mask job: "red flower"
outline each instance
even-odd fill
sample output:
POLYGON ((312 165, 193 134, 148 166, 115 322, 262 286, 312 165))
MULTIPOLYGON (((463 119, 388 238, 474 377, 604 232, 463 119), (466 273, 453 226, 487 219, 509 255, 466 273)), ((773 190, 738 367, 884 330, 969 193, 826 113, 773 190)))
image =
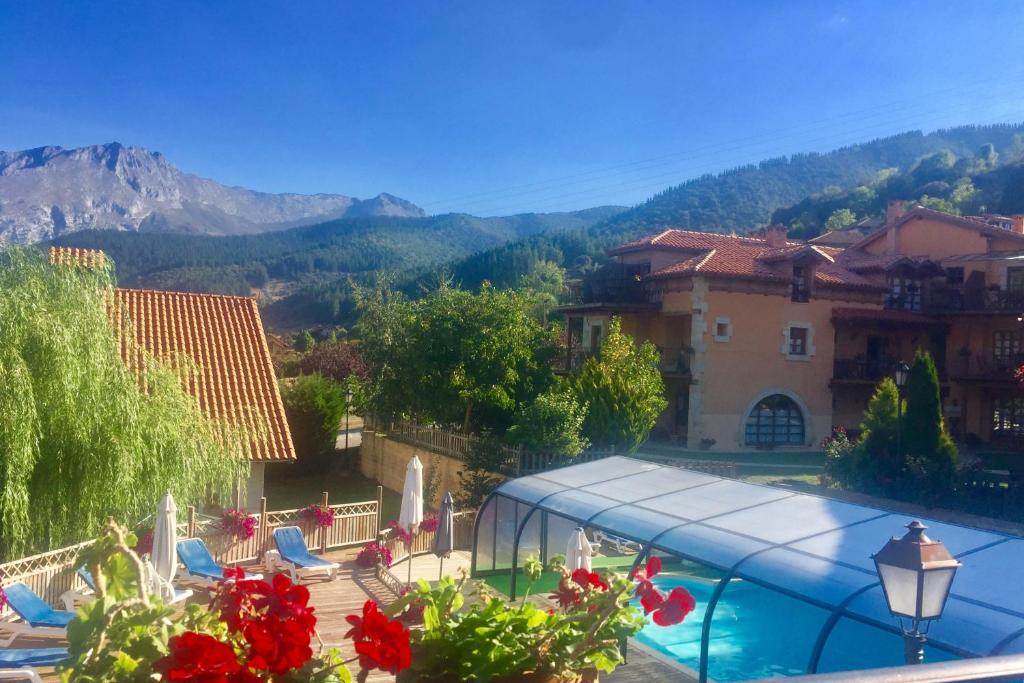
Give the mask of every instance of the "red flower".
POLYGON ((245 571, 238 567, 225 567, 223 572, 225 580, 240 580, 245 578, 245 571))
POLYGON ((310 646, 310 633, 298 621, 291 619, 281 619, 272 615, 268 615, 257 621, 249 621, 245 627, 244 636, 249 645, 249 665, 258 670, 268 671, 278 676, 294 668, 300 668, 314 655, 310 646))
POLYGON ((595 572, 589 572, 585 569, 580 568, 574 571, 571 576, 572 580, 586 590, 590 588, 596 588, 605 591, 609 588, 607 583, 595 572))
POLYGON ((154 663, 153 667, 156 672, 162 673, 167 681, 188 681, 192 683, 228 683, 234 678, 230 675, 240 672, 241 668, 233 648, 209 635, 191 632, 170 638, 168 655, 154 663))
POLYGON ((696 601, 686 588, 678 587, 672 589, 668 596, 654 612, 653 621, 660 626, 669 626, 681 623, 686 617, 691 612, 696 608, 696 601))
POLYGON ((381 612, 374 601, 368 599, 363 608, 363 616, 349 615, 345 620, 353 626, 344 637, 353 639, 360 666, 364 671, 378 668, 394 675, 411 665, 411 654, 409 642, 409 632, 398 620, 390 620, 381 612))
POLYGON ((568 609, 579 604, 582 599, 583 591, 578 583, 564 577, 560 582, 556 591, 550 595, 551 599, 556 600, 562 609, 568 609))

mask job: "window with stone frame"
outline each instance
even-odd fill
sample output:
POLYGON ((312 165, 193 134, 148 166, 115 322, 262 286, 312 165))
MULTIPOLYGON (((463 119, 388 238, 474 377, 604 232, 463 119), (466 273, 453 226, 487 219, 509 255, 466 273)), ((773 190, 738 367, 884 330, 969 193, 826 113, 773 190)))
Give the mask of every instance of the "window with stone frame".
POLYGON ((992 405, 992 426, 993 436, 1011 436, 1018 437, 1024 435, 1024 398, 1014 397, 993 398, 992 405))
POLYGON ((791 326, 789 330, 789 354, 795 356, 805 356, 808 352, 808 329, 804 327, 791 326))
POLYGON ((993 333, 993 358, 997 365, 1004 365, 1015 362, 1019 359, 1021 350, 1021 337, 1017 332, 1011 331, 997 331, 993 333))

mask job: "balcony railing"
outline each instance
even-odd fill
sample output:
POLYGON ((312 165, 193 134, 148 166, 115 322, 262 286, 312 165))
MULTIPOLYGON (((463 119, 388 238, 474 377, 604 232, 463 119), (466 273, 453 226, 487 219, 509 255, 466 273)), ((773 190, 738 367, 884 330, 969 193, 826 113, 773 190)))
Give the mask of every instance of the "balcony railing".
POLYGON ((834 359, 833 379, 851 381, 878 381, 885 377, 893 375, 896 365, 896 361, 888 360, 842 359, 834 359))
POLYGON ((688 347, 659 347, 660 358, 659 367, 662 373, 672 375, 688 375, 690 372, 690 355, 688 347))
POLYGON ((594 357, 598 357, 598 353, 594 351, 577 348, 568 349, 563 347, 554 359, 554 369, 556 373, 561 373, 576 372, 580 370, 587 359, 594 357))
POLYGON ((1015 373, 1018 367, 1024 364, 1024 352, 1001 357, 994 357, 990 355, 960 355, 952 361, 951 375, 956 378, 990 381, 1001 381, 1010 382, 1015 381, 1015 373))
POLYGON ((996 289, 987 289, 970 292, 952 288, 932 291, 926 299, 926 310, 936 312, 987 312, 995 314, 1007 314, 1020 315, 1024 310, 1024 291, 996 289))
POLYGON ((644 282, 644 278, 650 271, 649 264, 615 264, 607 265, 587 277, 575 287, 570 298, 572 304, 614 303, 627 304, 650 304, 660 302, 660 290, 648 289, 644 282))

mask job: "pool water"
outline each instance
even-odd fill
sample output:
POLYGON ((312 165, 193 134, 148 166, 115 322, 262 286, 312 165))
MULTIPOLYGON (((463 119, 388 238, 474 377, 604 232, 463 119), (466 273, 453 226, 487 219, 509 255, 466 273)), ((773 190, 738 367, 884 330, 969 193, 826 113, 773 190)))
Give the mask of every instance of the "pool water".
MULTIPOLYGON (((804 674, 815 642, 822 627, 829 615, 827 611, 747 582, 734 580, 725 590, 715 610, 709 644, 709 677, 720 682, 804 674)), ((664 593, 679 585, 687 588, 697 600, 697 608, 682 624, 663 628, 650 622, 636 637, 640 642, 694 670, 699 670, 702 621, 709 599, 716 586, 716 582, 687 575, 664 573, 655 578, 656 584, 664 593)), ((842 619, 831 634, 819 664, 820 672, 902 665, 903 645, 899 636, 847 619, 842 619)), ((940 661, 955 658, 947 653, 926 647, 926 661, 940 661)))

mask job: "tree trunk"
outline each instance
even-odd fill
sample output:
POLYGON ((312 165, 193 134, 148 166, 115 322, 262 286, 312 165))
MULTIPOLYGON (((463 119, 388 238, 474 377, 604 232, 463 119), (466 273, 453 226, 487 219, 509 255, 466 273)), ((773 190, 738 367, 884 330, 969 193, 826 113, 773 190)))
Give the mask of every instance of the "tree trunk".
POLYGON ((471 415, 472 403, 468 401, 466 407, 464 418, 463 429, 463 434, 470 434, 470 421, 471 415))

